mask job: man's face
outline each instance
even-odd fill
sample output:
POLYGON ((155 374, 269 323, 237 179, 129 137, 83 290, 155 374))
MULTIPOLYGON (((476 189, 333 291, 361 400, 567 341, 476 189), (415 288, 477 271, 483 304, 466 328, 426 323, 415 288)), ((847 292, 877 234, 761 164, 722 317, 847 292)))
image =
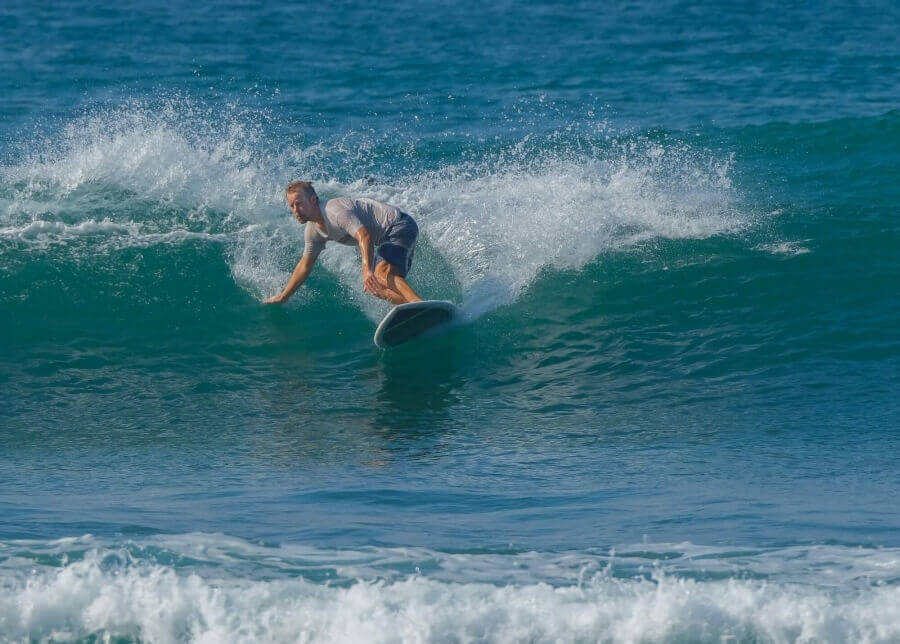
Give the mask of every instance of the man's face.
POLYGON ((286 200, 291 211, 299 223, 304 224, 310 220, 310 215, 313 214, 315 206, 314 199, 309 199, 302 191, 295 193, 286 195, 286 200))

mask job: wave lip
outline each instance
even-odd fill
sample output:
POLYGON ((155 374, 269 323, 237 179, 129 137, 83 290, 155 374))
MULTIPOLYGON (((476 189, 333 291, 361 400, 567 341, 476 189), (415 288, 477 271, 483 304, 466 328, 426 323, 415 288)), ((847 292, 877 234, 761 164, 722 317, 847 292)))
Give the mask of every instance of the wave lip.
MULTIPOLYGON (((205 241, 224 242, 232 240, 233 234, 174 229, 163 232, 148 232, 137 222, 115 222, 105 218, 101 220, 87 220, 71 224, 59 221, 47 220, 38 220, 22 226, 9 226, 0 228, 0 237, 19 240, 40 247, 55 244, 64 244, 70 240, 89 237, 100 237, 108 245, 118 238, 121 242, 114 247, 139 247, 162 243, 180 243, 193 239, 205 241)), ((252 230, 251 225, 240 232, 252 230)))
POLYGON ((404 179, 393 186, 362 188, 372 197, 396 203, 420 219, 420 227, 438 252, 450 263, 463 290, 463 309, 473 318, 512 301, 531 284, 542 269, 577 270, 608 253, 629 249, 653 239, 701 239, 740 232, 752 223, 747 213, 741 213, 730 176, 733 160, 676 142, 659 143, 640 136, 558 148, 556 142, 527 139, 482 160, 449 165, 404 179))
POLYGON ((37 220, 20 227, 11 226, 0 228, 0 235, 8 237, 17 237, 24 240, 32 240, 42 237, 59 237, 101 234, 129 234, 135 232, 136 225, 125 225, 113 222, 108 219, 100 221, 93 220, 83 221, 77 224, 68 224, 58 221, 37 220))
POLYGON ((189 100, 176 97, 154 107, 136 101, 71 120, 53 143, 38 141, 39 150, 23 155, 16 165, 0 166, 0 179, 14 189, 11 210, 33 209, 43 202, 64 199, 76 192, 109 186, 162 201, 191 206, 198 204, 227 211, 235 209, 266 210, 279 195, 278 186, 268 178, 274 171, 257 152, 255 146, 263 136, 257 124, 227 114, 213 115, 206 109, 189 100))

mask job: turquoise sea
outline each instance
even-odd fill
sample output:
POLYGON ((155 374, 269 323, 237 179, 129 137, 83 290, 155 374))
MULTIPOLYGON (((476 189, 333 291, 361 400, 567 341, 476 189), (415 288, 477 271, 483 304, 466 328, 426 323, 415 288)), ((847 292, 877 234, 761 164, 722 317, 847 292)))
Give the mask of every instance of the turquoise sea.
POLYGON ((392 2, 291 3, 169 0, 28 3, 10 0, 0 10, 0 642, 898 642, 900 630, 900 7, 896 2, 392 2), (372 345, 372 332, 388 306, 363 293, 356 251, 330 245, 306 286, 282 308, 260 303, 283 287, 303 248, 303 232, 284 205, 283 186, 296 178, 313 179, 322 197, 373 197, 413 214, 422 230, 410 281, 425 297, 458 302, 469 322, 445 335, 384 352, 372 345))

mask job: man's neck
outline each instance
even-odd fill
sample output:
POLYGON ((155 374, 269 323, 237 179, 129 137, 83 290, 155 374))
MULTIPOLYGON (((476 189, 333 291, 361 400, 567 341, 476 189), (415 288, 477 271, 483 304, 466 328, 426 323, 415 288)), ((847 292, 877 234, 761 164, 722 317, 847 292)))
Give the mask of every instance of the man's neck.
POLYGON ((320 203, 316 207, 317 212, 313 213, 313 215, 310 219, 321 226, 325 225, 324 209, 322 207, 320 203))

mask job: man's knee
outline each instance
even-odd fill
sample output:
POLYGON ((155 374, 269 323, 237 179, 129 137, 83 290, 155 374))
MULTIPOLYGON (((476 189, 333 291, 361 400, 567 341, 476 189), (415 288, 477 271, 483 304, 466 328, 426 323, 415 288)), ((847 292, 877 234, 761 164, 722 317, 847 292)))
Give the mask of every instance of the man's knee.
POLYGON ((374 272, 376 276, 384 280, 385 280, 392 266, 387 261, 382 261, 377 264, 374 272))
POLYGON ((390 288, 394 288, 397 271, 390 263, 383 261, 377 265, 375 273, 377 278, 390 288))

